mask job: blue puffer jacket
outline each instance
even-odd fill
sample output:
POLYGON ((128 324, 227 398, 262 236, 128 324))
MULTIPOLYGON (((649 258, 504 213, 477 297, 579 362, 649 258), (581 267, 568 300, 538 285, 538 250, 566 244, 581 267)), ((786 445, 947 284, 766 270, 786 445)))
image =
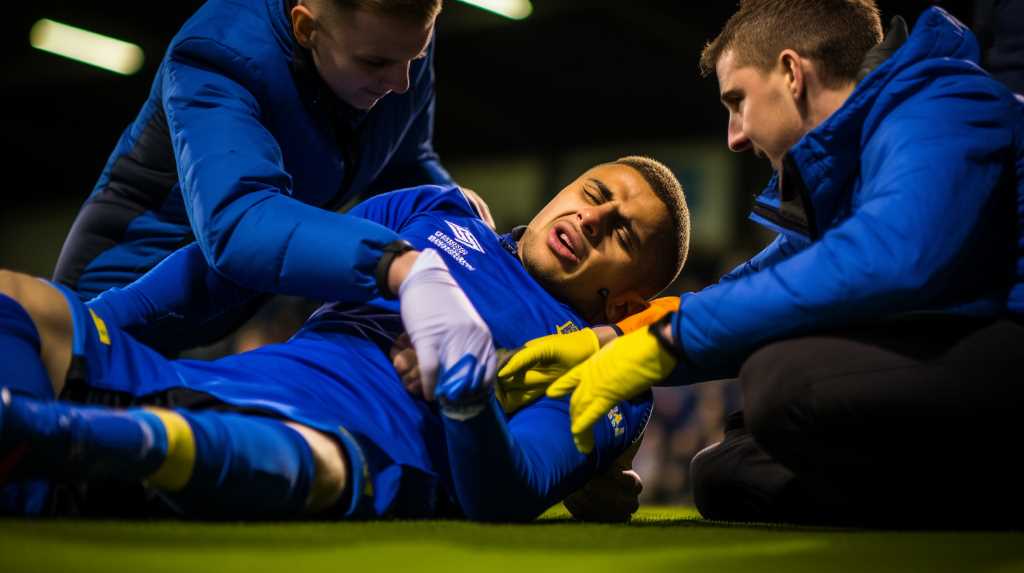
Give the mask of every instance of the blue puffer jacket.
POLYGON ((850 323, 916 312, 941 312, 987 316, 1024 316, 1024 103, 978 67, 979 48, 970 31, 942 10, 933 8, 921 15, 907 42, 860 83, 842 107, 790 149, 784 161, 781 190, 775 177, 756 201, 751 218, 781 233, 765 250, 704 291, 683 296, 672 327, 687 356, 673 380, 678 384, 735 376, 748 354, 770 341, 850 323))
POLYGON ((409 91, 384 97, 370 112, 361 112, 336 99, 319 77, 306 52, 297 46, 291 33, 286 0, 210 0, 176 34, 160 66, 148 98, 134 123, 125 131, 78 218, 58 264, 56 277, 87 299, 111 287, 128 284, 176 249, 196 240, 211 267, 234 282, 257 291, 289 294, 327 300, 367 300, 375 295, 374 269, 383 245, 398 238, 393 232, 371 222, 331 212, 352 196, 419 184, 452 184, 431 146, 434 101, 433 42, 426 58, 412 63, 409 91))

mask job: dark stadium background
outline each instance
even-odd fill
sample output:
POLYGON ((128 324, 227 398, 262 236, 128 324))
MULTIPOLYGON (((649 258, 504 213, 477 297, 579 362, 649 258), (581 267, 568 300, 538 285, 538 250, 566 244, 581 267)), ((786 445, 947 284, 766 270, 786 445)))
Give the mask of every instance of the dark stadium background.
MULTIPOLYGON (((685 184, 695 215, 693 256, 678 289, 698 289, 756 250, 767 238, 745 219, 750 197, 767 179, 768 167, 750 156, 725 151, 725 111, 718 102, 716 81, 698 77, 697 62, 701 46, 715 35, 736 5, 734 1, 533 0, 534 13, 524 21, 511 21, 453 0, 448 0, 439 21, 436 60, 438 102, 435 133, 435 146, 456 179, 487 197, 502 229, 521 222, 585 166, 628 153, 650 154, 672 165, 685 184)), ((48 276, 76 210, 91 189, 116 140, 138 111, 168 40, 201 3, 194 0, 119 2, 35 0, 10 4, 4 11, 0 118, 4 182, 0 212, 0 266, 48 276), (136 43, 144 49, 147 59, 141 72, 127 78, 32 49, 27 41, 31 24, 45 17, 136 43)), ((660 390, 658 423, 652 427, 637 466, 647 482, 647 499, 659 501, 686 499, 686 464, 694 452, 719 435, 723 413, 737 401, 727 384, 712 382, 692 389, 660 390)), ((287 335, 297 309, 308 308, 301 302, 283 301, 223 352, 287 335)), ((896 12, 912 22, 924 7, 938 3, 971 26, 975 8, 972 2, 882 1, 884 23, 896 12)))

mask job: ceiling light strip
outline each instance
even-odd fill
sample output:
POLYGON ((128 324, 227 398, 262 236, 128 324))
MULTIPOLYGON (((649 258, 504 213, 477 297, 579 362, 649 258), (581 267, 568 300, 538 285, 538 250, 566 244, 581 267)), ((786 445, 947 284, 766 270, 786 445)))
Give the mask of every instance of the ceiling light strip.
POLYGON ((533 8, 530 0, 459 0, 479 8, 514 20, 521 20, 527 18, 532 12, 533 8))
POLYGON ((144 55, 142 49, 136 45, 47 19, 41 19, 32 26, 30 33, 30 43, 35 48, 124 75, 135 74, 142 66, 144 55))

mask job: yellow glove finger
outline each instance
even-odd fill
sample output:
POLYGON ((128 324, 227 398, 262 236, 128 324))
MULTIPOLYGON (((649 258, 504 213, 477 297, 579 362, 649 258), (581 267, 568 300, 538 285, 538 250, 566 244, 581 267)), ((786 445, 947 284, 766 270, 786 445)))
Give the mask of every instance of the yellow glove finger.
POLYGON ((532 347, 527 342, 527 346, 523 347, 512 355, 498 373, 499 378, 512 378, 528 370, 536 364, 546 358, 546 353, 543 347, 536 346, 532 347))
POLYGON ((558 398, 572 393, 579 384, 582 377, 583 371, 582 366, 587 363, 584 362, 574 368, 547 387, 546 395, 551 398, 558 398))
POLYGON ((520 381, 523 386, 536 387, 546 387, 566 373, 566 369, 558 367, 544 368, 539 367, 527 371, 520 381))
POLYGON ((512 378, 526 374, 521 383, 532 384, 546 384, 596 352, 600 349, 600 343, 596 334, 591 328, 571 333, 548 335, 530 341, 499 370, 499 377, 512 378), (535 371, 542 374, 530 374, 535 371))
POLYGON ((496 366, 498 370, 501 370, 509 361, 522 347, 514 349, 496 348, 496 366))
POLYGON ((583 454, 588 454, 594 449, 595 442, 592 428, 588 428, 580 433, 573 433, 574 444, 579 452, 583 454))
POLYGON ((578 437, 587 434, 591 434, 590 440, 592 444, 592 428, 597 423, 617 404, 617 400, 586 393, 585 388, 578 388, 570 403, 570 414, 572 419, 571 428, 573 435, 578 437))
POLYGON ((530 388, 502 389, 500 386, 496 388, 496 392, 499 402, 506 413, 511 414, 538 399, 544 395, 544 388, 530 388))
POLYGON ((499 373, 497 380, 499 385, 506 386, 509 390, 525 387, 545 387, 566 373, 566 368, 556 365, 538 365, 534 364, 523 371, 515 372, 504 374, 499 373))

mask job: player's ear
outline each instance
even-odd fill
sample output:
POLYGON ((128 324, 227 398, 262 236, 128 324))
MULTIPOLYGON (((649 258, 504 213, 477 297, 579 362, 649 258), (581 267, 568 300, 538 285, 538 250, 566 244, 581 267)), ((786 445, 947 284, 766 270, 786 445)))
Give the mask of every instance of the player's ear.
POLYGON ((644 310, 650 305, 645 298, 635 291, 625 291, 623 292, 610 294, 606 299, 605 315, 608 323, 616 323, 631 315, 644 310))
POLYGON ((805 77, 804 59, 795 51, 791 49, 786 49, 781 52, 778 57, 778 64, 782 70, 785 77, 788 90, 791 96, 796 100, 800 100, 804 94, 806 78, 805 77))
POLYGON ((312 38, 316 25, 315 19, 307 6, 302 3, 297 3, 290 11, 291 22, 295 39, 303 48, 312 49, 312 38))

